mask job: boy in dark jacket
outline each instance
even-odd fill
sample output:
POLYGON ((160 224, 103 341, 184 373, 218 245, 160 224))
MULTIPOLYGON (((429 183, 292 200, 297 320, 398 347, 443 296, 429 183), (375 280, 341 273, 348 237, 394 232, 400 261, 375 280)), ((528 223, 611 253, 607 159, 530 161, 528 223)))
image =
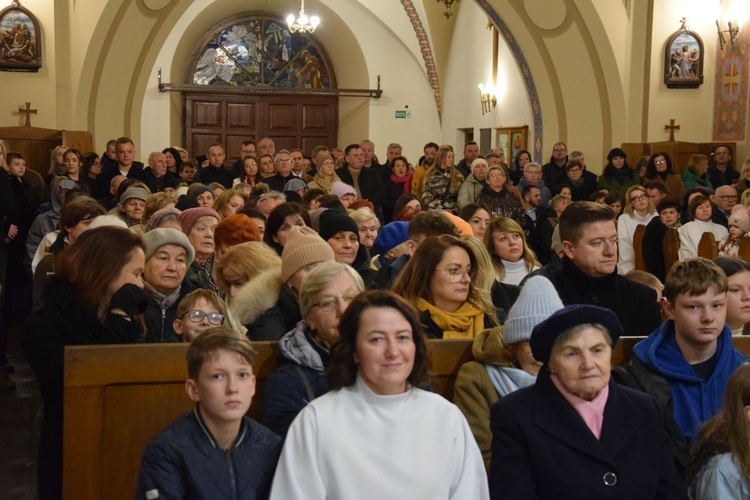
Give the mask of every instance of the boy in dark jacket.
POLYGON ((213 499, 217 498, 258 499, 267 498, 281 449, 281 439, 269 430, 246 416, 255 392, 255 378, 253 374, 254 350, 248 339, 227 327, 216 327, 193 339, 187 354, 189 378, 186 382, 187 396, 197 404, 192 412, 183 415, 147 446, 143 456, 136 498, 154 499, 169 498, 213 499))

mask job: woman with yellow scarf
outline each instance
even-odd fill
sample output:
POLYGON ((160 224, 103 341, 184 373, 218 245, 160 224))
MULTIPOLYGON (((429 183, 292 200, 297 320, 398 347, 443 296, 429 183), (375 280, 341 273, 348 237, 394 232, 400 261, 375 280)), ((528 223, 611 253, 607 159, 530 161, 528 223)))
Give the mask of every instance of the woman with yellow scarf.
POLYGON ((407 300, 420 311, 420 319, 429 337, 449 339, 474 338, 480 331, 497 326, 496 311, 490 300, 472 283, 477 271, 477 263, 474 255, 469 246, 455 236, 443 235, 430 237, 424 240, 401 272, 393 287, 393 291, 407 300))

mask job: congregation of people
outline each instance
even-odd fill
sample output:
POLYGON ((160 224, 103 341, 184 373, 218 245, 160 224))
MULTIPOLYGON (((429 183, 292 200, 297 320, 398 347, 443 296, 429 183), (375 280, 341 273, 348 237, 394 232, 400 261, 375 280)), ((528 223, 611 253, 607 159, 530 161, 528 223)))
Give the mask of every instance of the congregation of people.
POLYGON ((426 498, 463 499, 750 498, 750 367, 731 339, 750 331, 750 266, 738 252, 750 229, 750 162, 735 170, 730 147, 718 146, 710 157, 696 153, 680 166, 664 151, 637 159, 632 168, 623 149, 613 148, 599 177, 587 168, 592 159, 558 141, 544 165, 523 149, 508 159, 499 147, 482 157, 475 141, 456 151, 451 145, 426 144, 418 161, 407 160, 400 144, 388 144, 382 164, 370 139, 344 147, 278 150, 271 138, 244 141, 233 164, 223 144, 212 144, 196 158, 177 146, 149 153, 144 166, 131 138, 110 140, 103 155, 60 146, 52 150, 46 177, 0 140, 0 287, 0 390, 16 389, 5 350, 11 321, 20 322, 23 353, 37 376, 43 401, 38 464, 39 498, 60 498, 63 466, 64 352, 67 345, 188 342, 186 394, 196 406, 149 443, 142 460, 136 498, 270 498, 275 499, 426 498), (429 338, 471 340, 473 359, 459 368, 452 402, 431 391, 429 338), (277 341, 282 364, 264 382, 260 423, 246 416, 256 392, 254 341, 277 341), (613 367, 612 352, 621 336, 642 337, 628 363, 613 367), (668 270, 661 247, 670 229, 679 235, 679 260, 668 270), (713 261, 698 255, 703 234, 712 233, 720 256, 713 261), (642 255, 646 270, 637 269, 637 255, 642 255), (642 244, 635 234, 644 225, 642 244))

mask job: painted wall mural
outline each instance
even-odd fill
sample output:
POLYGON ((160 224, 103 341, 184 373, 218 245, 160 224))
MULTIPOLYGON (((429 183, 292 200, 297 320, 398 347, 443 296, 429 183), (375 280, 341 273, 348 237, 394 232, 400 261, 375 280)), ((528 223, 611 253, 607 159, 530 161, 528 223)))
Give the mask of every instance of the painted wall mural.
POLYGON ((330 88, 335 86, 323 51, 311 37, 297 33, 291 35, 285 23, 277 19, 262 17, 245 17, 224 24, 204 39, 193 66, 191 83, 202 85, 298 87, 307 88, 330 88))
POLYGON ((718 49, 715 76, 715 87, 713 133, 712 140, 717 142, 744 141, 746 125, 748 90, 748 74, 750 70, 750 53, 748 45, 749 38, 747 33, 748 25, 741 27, 737 41, 733 44, 726 44, 723 50, 718 49))

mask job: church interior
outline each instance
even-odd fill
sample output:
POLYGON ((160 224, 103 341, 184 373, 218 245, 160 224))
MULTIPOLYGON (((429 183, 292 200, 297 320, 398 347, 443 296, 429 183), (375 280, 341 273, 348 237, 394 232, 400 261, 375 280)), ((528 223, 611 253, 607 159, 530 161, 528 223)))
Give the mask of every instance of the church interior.
MULTIPOLYGON (((710 149, 712 144, 731 144, 736 165, 743 164, 748 153, 748 93, 750 0, 306 0, 304 12, 321 20, 314 32, 297 36, 294 48, 289 34, 266 28, 285 25, 287 15, 299 16, 300 0, 23 0, 8 5, 25 7, 38 20, 37 68, 8 66, 0 56, 0 138, 32 138, 49 151, 45 136, 61 144, 68 130, 100 154, 112 138, 132 137, 140 161, 170 145, 185 147, 193 158, 217 138, 226 141, 230 161, 238 157, 240 141, 274 134, 278 144, 311 150, 317 137, 342 147, 368 138, 374 142, 376 155, 384 158, 388 143, 400 143, 405 156, 416 164, 425 143, 452 144, 459 152, 468 140, 478 141, 483 154, 496 147, 529 150, 535 162, 546 163, 556 142, 565 142, 570 150, 584 151, 590 171, 600 174, 610 148, 620 147, 639 156, 661 146, 678 152, 682 143, 710 149), (250 77, 243 83, 230 79, 207 50, 222 40, 216 35, 261 19, 258 46, 273 47, 283 69, 297 64, 297 74, 258 70, 259 78, 250 77), (689 33, 697 54, 683 57, 672 50, 689 33), (304 101, 313 105, 285 114, 272 112, 304 101), (215 131, 200 120, 224 119, 215 131), (305 36, 316 50, 297 50, 305 36), (241 130, 232 136, 232 119, 241 130)), ((18 391, 0 394, 0 498, 34 498, 34 425, 40 397, 30 369, 24 363, 17 339, 12 338, 8 350, 16 366, 18 391)), ((44 175, 48 163, 29 164, 44 175)), ((0 35, 9 26, 0 15, 0 35)))

